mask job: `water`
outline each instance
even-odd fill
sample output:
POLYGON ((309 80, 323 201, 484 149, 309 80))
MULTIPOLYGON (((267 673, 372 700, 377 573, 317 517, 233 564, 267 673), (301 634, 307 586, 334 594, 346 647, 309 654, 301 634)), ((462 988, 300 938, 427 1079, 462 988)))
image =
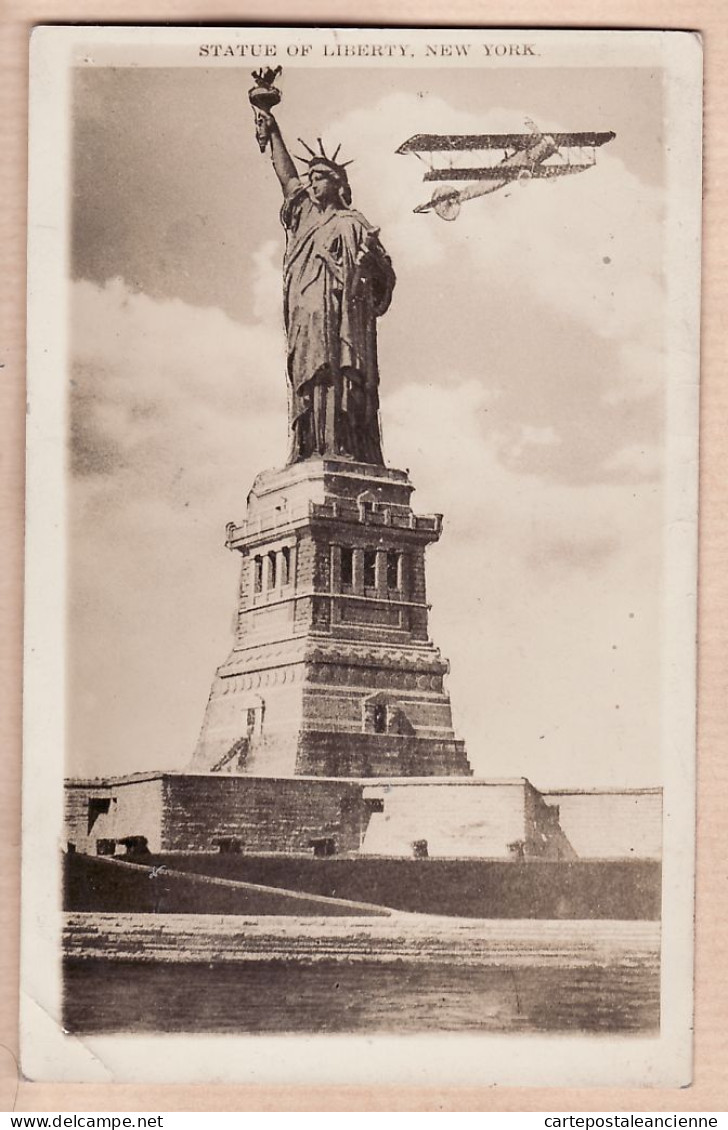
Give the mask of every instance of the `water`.
POLYGON ((75 957, 65 962, 65 1027, 73 1033, 156 1032, 260 1033, 425 1032, 610 1032, 654 1034, 659 1028, 659 971, 654 961, 578 968, 531 967, 506 968, 477 965, 408 962, 244 961, 212 964, 126 961, 75 957))

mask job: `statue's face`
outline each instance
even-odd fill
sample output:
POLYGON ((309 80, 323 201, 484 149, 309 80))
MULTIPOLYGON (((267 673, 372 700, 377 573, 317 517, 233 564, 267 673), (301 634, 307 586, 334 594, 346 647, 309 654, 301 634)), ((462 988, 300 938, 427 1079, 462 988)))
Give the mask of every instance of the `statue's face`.
POLYGON ((338 203, 338 189, 334 178, 323 171, 318 169, 314 169, 310 172, 308 180, 310 192, 316 203, 320 206, 324 206, 338 203))

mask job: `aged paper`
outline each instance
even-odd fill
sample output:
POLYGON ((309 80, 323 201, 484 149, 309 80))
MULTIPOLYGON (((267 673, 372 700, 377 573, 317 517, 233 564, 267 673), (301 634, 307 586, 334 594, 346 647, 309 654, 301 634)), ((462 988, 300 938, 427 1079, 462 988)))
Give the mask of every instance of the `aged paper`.
POLYGON ((700 47, 693 35, 545 33, 40 29, 35 36, 32 96, 26 774, 45 786, 26 793, 25 1072, 37 1078, 425 1083, 682 1084, 690 1080, 693 719, 698 335, 700 47), (302 579, 309 516, 325 525, 330 575, 302 579), (215 953, 207 1013, 166 1010, 171 985, 188 995, 215 953), (431 645, 418 583, 421 545, 439 536, 443 544, 427 558, 432 637, 450 662, 450 674, 431 645), (250 900, 222 909, 179 878, 196 853, 217 895, 250 900), (119 881, 142 875, 163 899, 115 901, 119 881), (61 977, 60 846, 67 872, 65 1003, 61 977), (280 188, 287 202, 286 320, 281 311, 280 188), (326 719, 326 700, 344 711, 362 698, 360 723, 326 719), (219 538, 228 519, 227 546, 243 555, 242 591, 219 538), (293 698, 299 704, 297 757, 287 762, 293 698), (424 902, 400 893, 427 867, 424 902), (226 1013, 230 973, 250 988, 226 1013), (322 690, 296 697, 296 664, 322 690), (65 760, 49 768, 46 750, 65 736, 65 760), (414 512, 406 506, 404 468, 419 492, 414 512), (327 631, 339 641, 335 659, 319 643, 327 631), (316 175, 338 195, 317 202, 316 175), (62 826, 63 775, 73 802, 62 826), (240 601, 230 666, 232 601, 240 601), (295 651, 309 632, 320 653, 295 651), (331 278, 325 307, 310 297, 331 278), (340 817, 320 816, 333 797, 340 817))

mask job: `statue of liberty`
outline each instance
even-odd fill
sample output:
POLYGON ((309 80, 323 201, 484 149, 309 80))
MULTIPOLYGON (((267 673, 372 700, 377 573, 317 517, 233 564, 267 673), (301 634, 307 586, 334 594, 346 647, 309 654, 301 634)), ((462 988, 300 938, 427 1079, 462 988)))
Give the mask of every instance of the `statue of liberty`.
POLYGON ((351 206, 351 193, 345 163, 336 162, 340 147, 329 158, 318 138, 318 153, 303 142, 309 156, 300 159, 308 166, 306 176, 300 177, 271 111, 281 94, 273 84, 278 70, 253 74, 258 84, 248 94, 256 116, 256 134, 261 151, 270 146, 273 167, 284 194, 280 217, 287 234, 284 267, 284 317, 287 340, 287 370, 289 393, 290 464, 314 456, 334 456, 383 465, 379 417, 377 338, 377 320, 389 308, 396 275, 379 238, 379 231, 351 206))

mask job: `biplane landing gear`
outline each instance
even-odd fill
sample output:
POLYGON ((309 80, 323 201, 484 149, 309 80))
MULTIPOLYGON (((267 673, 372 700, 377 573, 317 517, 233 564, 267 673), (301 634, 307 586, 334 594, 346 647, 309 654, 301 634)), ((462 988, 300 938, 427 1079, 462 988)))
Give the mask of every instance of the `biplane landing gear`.
POLYGON ((457 190, 441 186, 434 190, 431 202, 432 207, 440 218, 447 221, 454 221, 458 216, 461 210, 461 204, 457 190))

